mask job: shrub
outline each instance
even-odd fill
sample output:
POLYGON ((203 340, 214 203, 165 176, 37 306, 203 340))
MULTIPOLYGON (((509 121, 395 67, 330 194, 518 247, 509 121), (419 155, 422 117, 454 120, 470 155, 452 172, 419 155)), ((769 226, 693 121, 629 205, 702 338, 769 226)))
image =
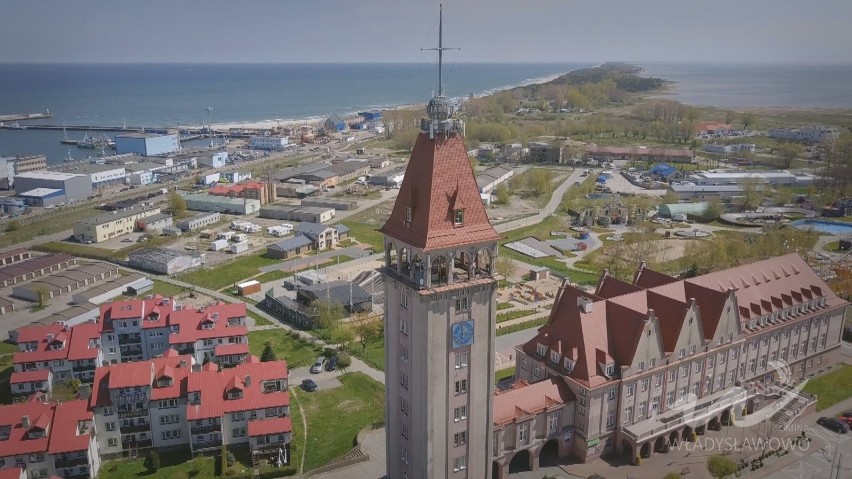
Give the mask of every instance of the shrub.
POLYGON ((710 474, 713 478, 720 479, 733 475, 737 472, 737 465, 733 460, 726 456, 716 454, 710 456, 707 460, 707 468, 710 474))
POLYGON ((156 473, 160 469, 161 465, 160 457, 156 450, 151 450, 146 454, 145 460, 143 464, 146 469, 149 473, 156 473))
POLYGON ((235 470, 233 469, 227 469, 224 474, 226 476, 233 476, 237 474, 235 470))
POLYGON ((324 357, 329 358, 335 355, 337 351, 333 348, 327 347, 323 349, 322 354, 324 357))
POLYGON ((236 459, 234 455, 231 451, 227 451, 226 461, 228 468, 232 466, 236 463, 236 459))
POLYGON ((344 370, 350 366, 351 366, 351 358, 349 354, 345 353, 341 353, 338 357, 339 360, 338 365, 339 368, 344 370))

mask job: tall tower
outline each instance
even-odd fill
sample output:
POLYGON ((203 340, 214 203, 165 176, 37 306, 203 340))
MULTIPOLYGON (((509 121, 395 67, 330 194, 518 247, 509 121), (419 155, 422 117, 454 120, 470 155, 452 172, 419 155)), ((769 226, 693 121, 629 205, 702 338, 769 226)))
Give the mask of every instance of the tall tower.
POLYGON ((389 479, 471 478, 484 479, 490 476, 493 444, 492 419, 497 278, 493 275, 499 237, 487 218, 464 142, 464 124, 453 117, 453 103, 443 95, 441 73, 443 44, 439 32, 439 93, 430 100, 399 194, 388 221, 381 229, 385 246, 385 330, 387 473, 389 479))

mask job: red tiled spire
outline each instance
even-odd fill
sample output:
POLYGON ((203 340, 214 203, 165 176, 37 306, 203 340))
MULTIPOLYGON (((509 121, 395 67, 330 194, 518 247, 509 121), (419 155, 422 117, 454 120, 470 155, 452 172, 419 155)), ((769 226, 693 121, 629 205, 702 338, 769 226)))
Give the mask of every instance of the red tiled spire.
POLYGON ((427 251, 489 241, 497 241, 499 236, 488 220, 468 157, 462 136, 458 133, 436 134, 433 140, 428 133, 421 132, 417 140, 398 196, 389 219, 380 231, 389 236, 403 241, 410 245, 427 251), (462 225, 456 225, 454 212, 457 208, 463 211, 462 225), (411 207, 411 222, 407 221, 407 210, 411 207))

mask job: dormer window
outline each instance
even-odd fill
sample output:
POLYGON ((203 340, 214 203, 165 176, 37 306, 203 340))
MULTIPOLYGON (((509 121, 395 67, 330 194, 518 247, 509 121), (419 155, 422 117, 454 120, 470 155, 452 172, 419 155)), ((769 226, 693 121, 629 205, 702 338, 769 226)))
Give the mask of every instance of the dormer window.
POLYGON ((228 395, 228 399, 238 399, 242 398, 243 394, 242 390, 238 389, 233 389, 229 391, 228 395))
POLYGON ((572 372, 576 364, 577 363, 573 360, 566 358, 564 361, 564 367, 569 373, 572 372))
POLYGON ((608 377, 614 377, 615 367, 614 363, 607 363, 605 367, 605 375, 608 377))
POLYGON ((406 224, 410 224, 412 221, 412 210, 411 206, 406 206, 405 209, 405 220, 406 224))
POLYGON ((158 380, 158 387, 166 387, 170 386, 174 383, 173 382, 172 378, 167 377, 163 377, 158 380))
POLYGON ((547 348, 544 344, 540 343, 537 343, 537 352, 540 356, 544 356, 546 353, 547 348))
POLYGON ((558 363, 559 359, 559 353, 556 351, 551 351, 551 361, 554 363, 558 363))
POLYGON ((455 210, 454 211, 454 224, 455 226, 459 226, 463 225, 464 217, 464 211, 461 209, 457 209, 455 210))
POLYGON ((637 368, 637 371, 640 372, 644 371, 645 367, 645 363, 644 361, 640 361, 637 368))

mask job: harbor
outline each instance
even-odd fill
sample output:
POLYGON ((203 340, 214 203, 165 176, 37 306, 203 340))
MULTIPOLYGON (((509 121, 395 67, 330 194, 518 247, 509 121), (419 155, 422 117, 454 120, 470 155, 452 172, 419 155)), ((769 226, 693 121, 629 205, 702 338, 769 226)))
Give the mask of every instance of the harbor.
MULTIPOLYGON (((27 120, 31 120, 53 118, 48 108, 44 113, 15 114, 10 114, 0 115, 0 126, 7 127, 2 123, 9 122, 14 122, 27 120)), ((20 124, 17 128, 21 128, 20 124)))

